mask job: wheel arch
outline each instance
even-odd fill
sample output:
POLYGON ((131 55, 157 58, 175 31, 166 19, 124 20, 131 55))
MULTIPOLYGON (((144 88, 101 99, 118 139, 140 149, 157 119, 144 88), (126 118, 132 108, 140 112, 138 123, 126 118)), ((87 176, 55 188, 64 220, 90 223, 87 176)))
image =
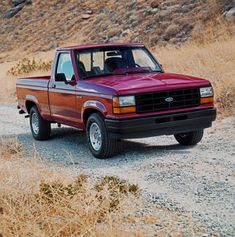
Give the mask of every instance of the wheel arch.
POLYGON ((25 104, 26 108, 26 109, 28 113, 29 114, 32 107, 35 106, 37 107, 36 103, 33 101, 27 100, 25 104))
POLYGON ((94 113, 98 113, 102 115, 104 118, 107 114, 107 111, 105 105, 102 103, 98 101, 87 101, 86 103, 85 101, 82 111, 82 121, 85 127, 86 125, 86 123, 90 115, 94 113))
POLYGON ((83 118, 82 116, 84 126, 86 126, 86 124, 88 120, 88 119, 90 116, 91 115, 94 113, 99 113, 102 117, 103 115, 101 111, 100 111, 96 108, 88 108, 84 111, 83 116, 83 118))
POLYGON ((40 109, 38 101, 36 97, 32 96, 27 96, 26 99, 25 103, 25 107, 28 113, 29 114, 32 107, 35 106, 36 106, 39 112, 40 112, 40 109))

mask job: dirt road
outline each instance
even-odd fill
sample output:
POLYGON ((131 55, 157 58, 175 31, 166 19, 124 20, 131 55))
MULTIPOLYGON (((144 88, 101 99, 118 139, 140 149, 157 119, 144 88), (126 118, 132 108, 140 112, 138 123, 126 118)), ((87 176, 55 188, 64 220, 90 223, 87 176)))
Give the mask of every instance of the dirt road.
POLYGON ((96 177, 107 175, 116 175, 129 181, 134 183, 138 183, 142 191, 146 207, 163 207, 172 211, 181 213, 198 221, 206 227, 204 236, 210 236, 215 233, 219 236, 235 236, 235 117, 231 117, 215 122, 213 127, 206 130, 203 141, 194 147, 182 147, 178 145, 172 136, 159 137, 135 140, 129 140, 124 142, 124 151, 116 157, 106 160, 97 160, 90 153, 86 144, 85 135, 80 131, 67 127, 57 128, 53 129, 51 140, 43 142, 34 141, 31 136, 27 119, 17 114, 17 110, 15 105, 0 105, 0 136, 15 137, 16 135, 28 151, 35 149, 46 159, 51 162, 62 165, 81 170, 96 177))

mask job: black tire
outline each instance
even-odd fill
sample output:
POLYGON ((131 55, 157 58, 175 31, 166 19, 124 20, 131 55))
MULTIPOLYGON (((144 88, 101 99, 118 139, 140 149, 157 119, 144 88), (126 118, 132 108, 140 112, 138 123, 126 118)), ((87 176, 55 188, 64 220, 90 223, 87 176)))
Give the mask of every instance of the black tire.
POLYGON ((186 133, 178 134, 174 135, 175 139, 180 143, 178 144, 185 145, 195 145, 200 142, 203 136, 204 130, 197 130, 199 131, 195 131, 186 133))
POLYGON ((42 118, 36 106, 33 106, 30 111, 30 126, 32 134, 35 140, 45 140, 49 139, 51 131, 51 126, 50 122, 47 121, 42 118), (38 126, 38 130, 36 130, 33 124, 33 122, 36 117, 38 120, 37 122, 38 126))
POLYGON ((109 158, 115 155, 118 151, 118 141, 115 139, 111 139, 107 130, 105 124, 103 117, 98 113, 93 113, 88 119, 86 126, 86 134, 89 147, 89 148, 91 152, 96 158, 103 159, 109 158), (100 140, 101 142, 100 148, 96 149, 94 149, 94 145, 92 145, 92 142, 90 138, 91 132, 91 126, 95 126, 97 125, 98 126, 100 134, 101 134, 100 140))

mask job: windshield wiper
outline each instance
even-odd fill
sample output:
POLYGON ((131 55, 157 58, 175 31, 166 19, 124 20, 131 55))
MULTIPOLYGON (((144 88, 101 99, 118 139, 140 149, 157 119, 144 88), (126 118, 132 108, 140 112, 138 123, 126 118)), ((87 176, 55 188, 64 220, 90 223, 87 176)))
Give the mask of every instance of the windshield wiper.
POLYGON ((127 73, 106 73, 104 74, 100 74, 92 75, 84 77, 82 78, 84 79, 88 79, 96 77, 100 77, 111 76, 121 75, 125 75, 127 73))
POLYGON ((92 75, 84 77, 83 78, 83 79, 87 79, 95 77, 101 77, 105 76, 103 77, 107 76, 116 75, 113 73, 107 73, 103 74, 100 74, 92 75))
POLYGON ((133 70, 135 71, 129 71, 125 72, 125 74, 129 74, 142 73, 147 73, 158 72, 162 72, 159 70, 155 70, 157 71, 151 70, 153 71, 147 70, 135 70, 137 71, 133 70))

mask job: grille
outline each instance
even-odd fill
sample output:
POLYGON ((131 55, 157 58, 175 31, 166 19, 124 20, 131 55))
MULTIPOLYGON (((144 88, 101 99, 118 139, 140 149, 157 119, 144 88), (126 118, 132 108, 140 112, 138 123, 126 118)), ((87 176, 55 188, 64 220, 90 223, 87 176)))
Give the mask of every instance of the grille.
POLYGON ((198 106, 200 103, 200 93, 199 88, 191 88, 189 89, 184 89, 168 91, 139 94, 136 95, 136 112, 139 113, 154 112, 167 110, 174 109, 184 108, 198 106), (169 102, 166 101, 167 97, 169 102))

